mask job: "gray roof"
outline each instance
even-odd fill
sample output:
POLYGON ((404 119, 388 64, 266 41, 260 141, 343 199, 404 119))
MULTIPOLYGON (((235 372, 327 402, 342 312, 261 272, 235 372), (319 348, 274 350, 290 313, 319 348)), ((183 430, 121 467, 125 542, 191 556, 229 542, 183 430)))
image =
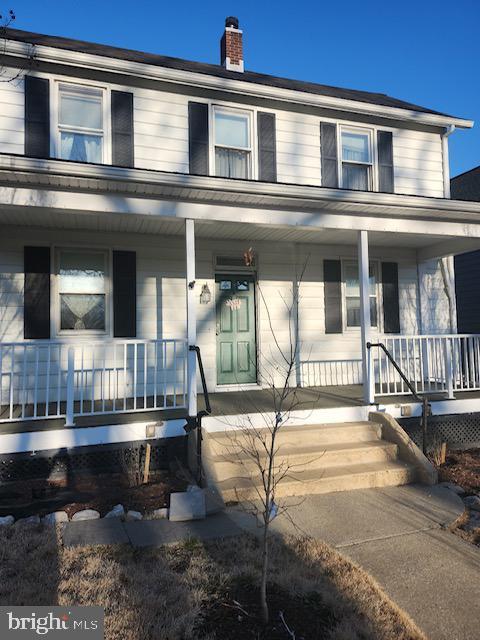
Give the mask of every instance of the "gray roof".
POLYGON ((391 97, 385 94, 336 87, 309 82, 289 79, 248 71, 242 73, 225 70, 222 66, 186 60, 149 53, 61 37, 40 34, 9 28, 6 33, 8 39, 19 41, 35 45, 41 45, 136 62, 168 68, 200 73, 218 77, 232 79, 274 87, 294 90, 314 94, 356 101, 388 107, 405 109, 425 113, 446 116, 446 114, 391 97))
POLYGON ((480 165, 451 179, 451 197, 457 200, 480 201, 480 165))

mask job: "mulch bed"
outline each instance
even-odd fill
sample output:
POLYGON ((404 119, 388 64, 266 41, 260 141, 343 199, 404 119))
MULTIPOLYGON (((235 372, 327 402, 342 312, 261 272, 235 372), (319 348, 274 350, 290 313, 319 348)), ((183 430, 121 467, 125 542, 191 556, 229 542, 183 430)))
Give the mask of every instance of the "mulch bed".
POLYGON ((480 493, 480 449, 472 449, 463 451, 453 451, 448 453, 445 463, 438 468, 439 476, 439 481, 446 481, 455 483, 463 487, 468 494, 473 494, 480 493))
POLYGON ((296 597, 276 584, 268 584, 269 622, 266 626, 262 623, 260 610, 258 585, 248 576, 242 576, 226 587, 223 597, 215 599, 204 613, 202 626, 199 630, 201 635, 214 634, 215 638, 224 638, 230 640, 282 640, 294 638, 296 640, 321 638, 334 627, 336 620, 332 609, 323 603, 320 594, 314 593, 296 597))
POLYGON ((99 511, 102 517, 115 505, 121 503, 125 508, 139 511, 143 514, 155 509, 169 506, 171 492, 184 491, 187 483, 164 470, 151 473, 149 483, 132 486, 127 475, 123 473, 103 474, 77 474, 66 482, 62 480, 33 480, 9 483, 0 488, 0 516, 11 514, 16 518, 37 514, 41 516, 56 510, 64 510, 70 517, 78 511, 89 508, 99 511))

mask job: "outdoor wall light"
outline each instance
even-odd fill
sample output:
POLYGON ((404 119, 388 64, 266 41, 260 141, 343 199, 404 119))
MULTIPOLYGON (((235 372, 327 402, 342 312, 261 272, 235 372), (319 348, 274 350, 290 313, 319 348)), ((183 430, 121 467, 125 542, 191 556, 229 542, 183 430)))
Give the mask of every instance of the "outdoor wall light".
POLYGON ((200 297, 200 304, 209 304, 211 301, 211 293, 207 283, 202 286, 200 297))

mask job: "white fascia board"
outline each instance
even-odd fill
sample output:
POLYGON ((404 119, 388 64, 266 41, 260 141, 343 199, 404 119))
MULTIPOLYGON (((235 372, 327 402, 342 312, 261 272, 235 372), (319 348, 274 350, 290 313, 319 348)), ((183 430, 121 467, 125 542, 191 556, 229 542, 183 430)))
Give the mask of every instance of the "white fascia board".
MULTIPOLYGON (((135 194, 148 196, 153 199, 161 198, 168 199, 162 192, 162 188, 179 190, 179 196, 184 197, 180 190, 185 190, 185 200, 189 200, 187 192, 195 189, 203 192, 203 199, 209 191, 216 195, 215 200, 219 203, 218 194, 225 194, 224 203, 228 205, 228 198, 234 196, 238 202, 238 195, 253 196, 259 198, 258 209, 270 206, 272 199, 297 209, 317 209, 324 207, 341 205, 342 210, 360 213, 371 214, 382 207, 396 208, 399 216, 417 215, 431 215, 439 219, 444 218, 460 221, 469 220, 473 223, 480 224, 480 202, 454 200, 421 196, 356 191, 282 183, 272 183, 221 178, 117 167, 106 165, 92 165, 53 159, 47 160, 0 154, 0 181, 21 186, 34 185, 40 187, 69 187, 70 191, 78 190, 101 191, 111 196, 111 205, 124 194, 132 193, 128 186, 135 185, 135 194), (78 183, 82 178, 86 184, 78 183)), ((80 194, 71 195, 76 199, 80 194)))
MULTIPOLYGON (((233 79, 221 78, 211 75, 107 57, 40 45, 34 45, 34 59, 39 62, 44 62, 118 73, 135 77, 215 90, 226 91, 244 96, 274 100, 367 115, 440 127, 454 126, 460 128, 471 128, 474 124, 472 120, 428 113, 394 107, 390 107, 352 100, 275 87, 233 79)), ((3 54, 23 58, 30 58, 32 54, 32 45, 15 41, 6 41, 3 54)))
POLYGON ((164 199, 153 197, 149 198, 111 194, 88 193, 75 191, 75 187, 69 190, 10 187, 0 187, 0 211, 10 211, 16 207, 27 209, 32 213, 32 226, 36 225, 35 215, 39 220, 38 224, 42 226, 42 217, 47 210, 55 210, 66 215, 75 214, 85 216, 116 216, 121 215, 170 218, 180 220, 191 218, 198 221, 238 223, 281 228, 295 227, 314 230, 325 229, 362 230, 390 233, 405 233, 425 236, 434 235, 439 236, 480 238, 480 216, 476 215, 477 223, 469 224, 463 220, 456 222, 446 220, 418 219, 408 218, 406 212, 398 211, 397 215, 369 215, 367 207, 352 214, 331 212, 322 208, 320 203, 317 211, 286 210, 279 208, 267 210, 259 206, 239 206, 215 203, 203 203, 164 199))

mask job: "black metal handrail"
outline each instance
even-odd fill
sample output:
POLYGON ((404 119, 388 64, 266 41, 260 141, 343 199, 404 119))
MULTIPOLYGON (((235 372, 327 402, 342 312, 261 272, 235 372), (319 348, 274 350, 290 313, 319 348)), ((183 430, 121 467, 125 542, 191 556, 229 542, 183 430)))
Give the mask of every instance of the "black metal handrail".
POLYGON ((187 422, 184 428, 187 434, 196 430, 197 434, 196 443, 196 460, 197 482, 199 486, 203 486, 202 448, 202 418, 212 413, 208 389, 206 381, 202 358, 200 348, 196 345, 189 345, 189 351, 195 352, 198 364, 204 397, 205 409, 198 412, 196 416, 187 416, 187 422))
POLYGON ((398 364, 390 352, 383 343, 373 343, 367 342, 367 349, 370 349, 374 347, 382 350, 409 390, 414 398, 415 399, 422 404, 422 416, 421 420, 422 434, 422 449, 425 456, 427 452, 427 439, 428 417, 431 413, 431 405, 426 395, 419 396, 415 388, 412 383, 407 377, 398 364))
POLYGON ((205 410, 201 412, 204 415, 211 415, 211 408, 209 394, 205 376, 203 364, 200 347, 193 345, 189 345, 189 351, 195 351, 199 368, 204 398, 205 404, 205 410))

